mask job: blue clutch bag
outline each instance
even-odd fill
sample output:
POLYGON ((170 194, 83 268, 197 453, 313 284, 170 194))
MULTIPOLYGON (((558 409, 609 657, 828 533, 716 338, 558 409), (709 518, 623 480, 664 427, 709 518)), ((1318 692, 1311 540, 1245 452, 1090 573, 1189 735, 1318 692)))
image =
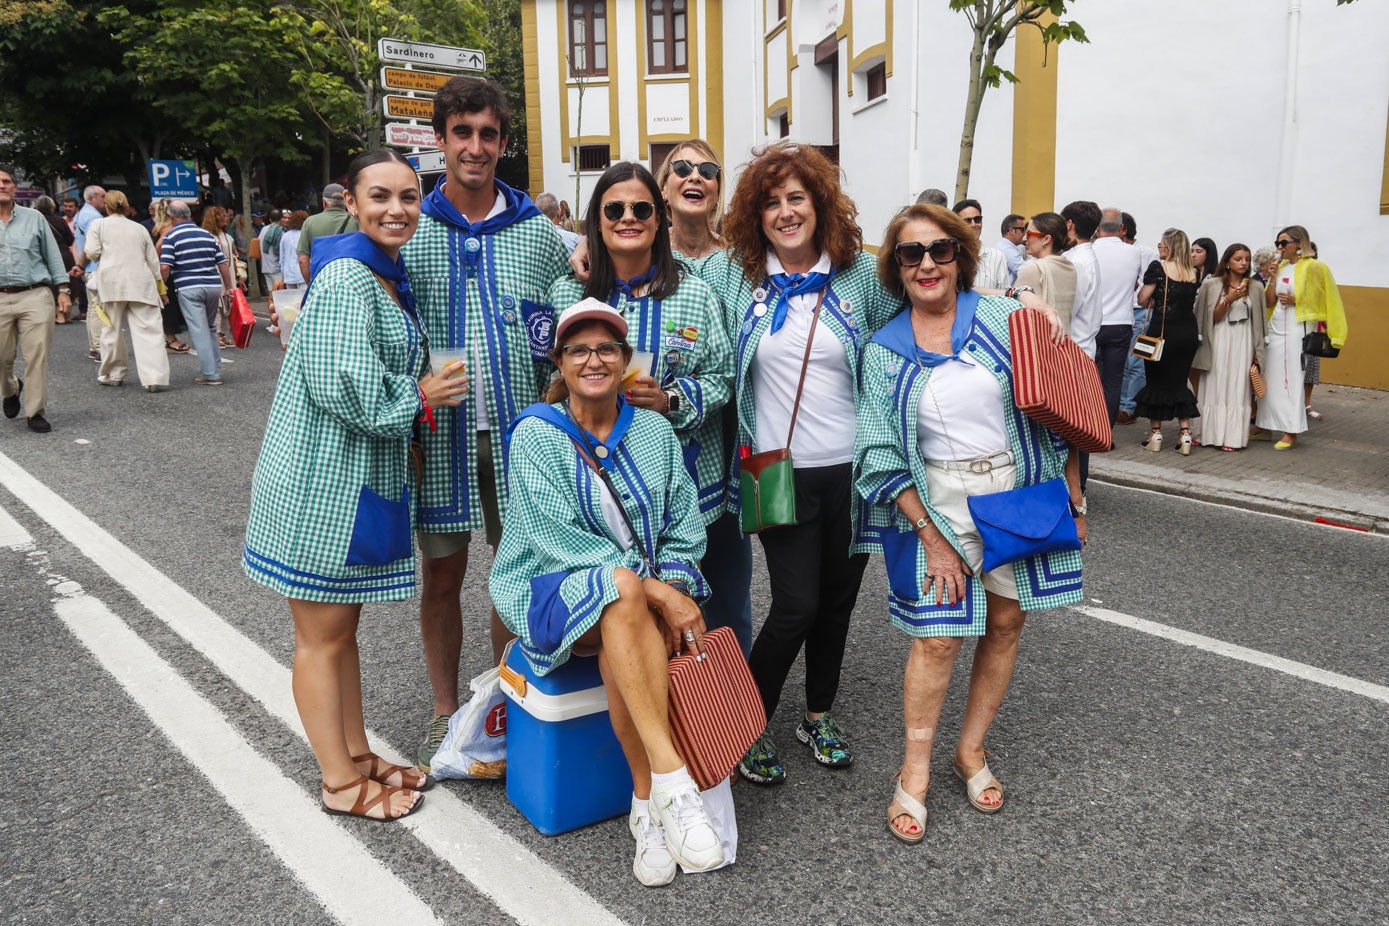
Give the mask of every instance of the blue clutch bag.
POLYGON ((1002 492, 968 497, 968 506, 983 543, 983 570, 988 572, 1002 565, 1052 552, 1080 550, 1082 546, 1069 507, 1069 491, 1063 478, 1058 477, 1042 483, 1002 492))

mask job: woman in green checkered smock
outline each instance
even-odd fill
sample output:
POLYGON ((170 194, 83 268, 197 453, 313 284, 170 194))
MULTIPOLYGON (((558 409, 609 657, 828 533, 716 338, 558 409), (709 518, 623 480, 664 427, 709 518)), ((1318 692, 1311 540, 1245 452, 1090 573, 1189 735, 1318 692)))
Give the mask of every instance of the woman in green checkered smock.
POLYGON ((363 602, 410 597, 414 584, 411 436, 417 418, 435 406, 458 405, 468 381, 427 375, 426 346, 398 250, 417 225, 420 207, 418 182, 412 167, 397 152, 379 149, 361 154, 349 170, 347 204, 363 231, 316 240, 310 284, 282 368, 254 481, 242 566, 252 579, 287 596, 295 626, 294 693, 305 730, 321 769, 323 810, 382 820, 398 819, 416 809, 429 780, 412 769, 388 764, 372 752, 365 734, 356 632, 363 602))

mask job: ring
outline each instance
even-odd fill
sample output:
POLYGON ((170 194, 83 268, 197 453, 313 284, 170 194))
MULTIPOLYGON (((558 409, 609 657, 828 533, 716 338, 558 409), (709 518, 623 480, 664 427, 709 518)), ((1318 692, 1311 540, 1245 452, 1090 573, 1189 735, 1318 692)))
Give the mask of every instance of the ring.
POLYGON ((687 630, 684 634, 684 639, 688 642, 693 643, 695 640, 695 634, 693 630, 687 630))

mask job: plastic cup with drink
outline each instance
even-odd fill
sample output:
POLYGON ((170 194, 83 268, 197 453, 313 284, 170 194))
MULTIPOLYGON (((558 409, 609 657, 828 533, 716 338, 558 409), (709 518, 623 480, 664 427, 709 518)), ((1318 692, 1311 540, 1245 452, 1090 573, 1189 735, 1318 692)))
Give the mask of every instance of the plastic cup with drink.
POLYGON ((305 289, 284 289, 271 292, 271 297, 278 319, 279 335, 282 345, 287 346, 290 340, 290 336, 299 314, 305 289))
POLYGON ((623 390, 630 388, 638 376, 651 376, 655 359, 655 355, 652 351, 634 350, 631 360, 620 381, 620 386, 623 390))
POLYGON ((430 348, 430 360, 431 372, 436 376, 447 376, 451 378, 466 373, 467 349, 437 348, 430 348))

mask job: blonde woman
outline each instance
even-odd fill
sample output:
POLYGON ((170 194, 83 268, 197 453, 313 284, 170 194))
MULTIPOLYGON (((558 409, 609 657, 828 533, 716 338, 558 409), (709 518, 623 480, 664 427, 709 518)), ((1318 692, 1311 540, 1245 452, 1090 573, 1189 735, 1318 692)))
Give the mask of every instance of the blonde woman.
POLYGON ((1177 419, 1180 429, 1177 452, 1189 456, 1192 445, 1191 421, 1200 415, 1195 397, 1189 385, 1189 372, 1200 344, 1194 307, 1199 284, 1191 259, 1191 247, 1187 235, 1179 229, 1169 228, 1162 236, 1160 251, 1166 255, 1151 263, 1144 275, 1138 301, 1151 309, 1146 335, 1164 338, 1163 352, 1160 361, 1145 361, 1146 384, 1136 397, 1135 416, 1149 418, 1152 431, 1142 445, 1151 451, 1160 452, 1162 444, 1162 425, 1166 420, 1177 419))
POLYGON ((121 191, 111 190, 105 200, 106 216, 91 226, 83 247, 88 261, 99 262, 94 281, 111 324, 102 328, 98 382, 107 386, 122 386, 128 370, 127 355, 122 330, 123 321, 128 321, 139 378, 146 391, 160 392, 168 389, 170 372, 167 355, 161 343, 162 326, 160 317, 159 260, 151 238, 144 228, 126 217, 127 198, 121 191))
POLYGON ((677 256, 689 260, 699 260, 721 250, 725 245, 717 230, 721 212, 722 166, 717 154, 709 143, 700 138, 693 138, 672 150, 656 171, 655 179, 662 192, 671 222, 670 234, 672 246, 677 256))

